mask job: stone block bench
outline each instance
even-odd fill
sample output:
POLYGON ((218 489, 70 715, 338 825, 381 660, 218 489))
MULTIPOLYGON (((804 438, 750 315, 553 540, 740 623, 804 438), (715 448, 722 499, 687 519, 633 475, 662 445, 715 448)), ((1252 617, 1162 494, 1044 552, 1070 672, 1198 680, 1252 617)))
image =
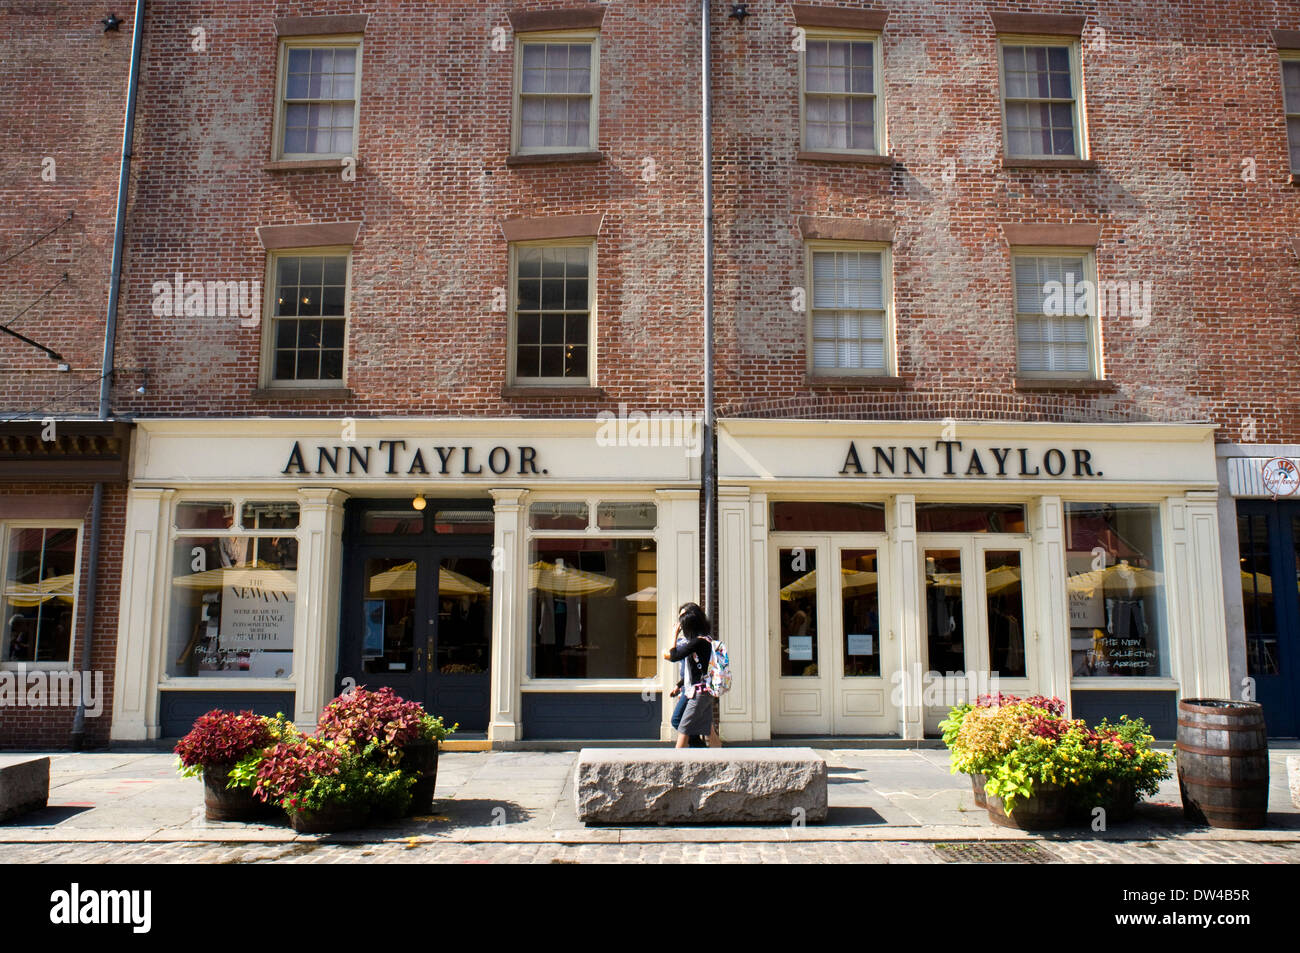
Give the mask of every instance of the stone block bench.
POLYGON ((48 802, 50 771, 50 761, 48 757, 34 758, 7 756, 0 756, 0 824, 28 812, 46 807, 48 802))
POLYGON ((762 748, 668 749, 612 748, 581 750, 576 767, 575 794, 578 819, 591 824, 760 823, 787 824, 824 821, 827 813, 827 765, 811 748, 762 748))

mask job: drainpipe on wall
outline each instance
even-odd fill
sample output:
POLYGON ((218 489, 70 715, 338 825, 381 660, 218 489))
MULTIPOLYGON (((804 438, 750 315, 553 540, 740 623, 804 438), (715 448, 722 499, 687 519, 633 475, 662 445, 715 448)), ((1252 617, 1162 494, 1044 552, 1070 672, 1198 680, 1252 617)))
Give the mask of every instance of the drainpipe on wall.
MULTIPOLYGON (((98 408, 98 419, 107 421, 111 415, 111 391, 113 383, 118 306, 136 97, 141 56, 144 21, 145 0, 136 0, 132 46, 120 165, 115 227, 98 408)), ((97 580, 101 536, 104 485, 102 481, 94 485, 92 504, 85 620, 81 651, 80 672, 89 674, 92 662, 93 634, 96 620, 97 580)), ((85 688, 83 675, 83 684, 71 732, 70 745, 73 750, 82 750, 85 739, 85 688)))
POLYGON ((713 210, 711 122, 711 49, 710 0, 701 0, 701 82, 702 90, 704 245, 704 414, 702 440, 701 494, 704 511, 703 569, 704 573, 703 607, 716 628, 718 624, 717 533, 717 484, 715 442, 714 369, 714 291, 713 210))

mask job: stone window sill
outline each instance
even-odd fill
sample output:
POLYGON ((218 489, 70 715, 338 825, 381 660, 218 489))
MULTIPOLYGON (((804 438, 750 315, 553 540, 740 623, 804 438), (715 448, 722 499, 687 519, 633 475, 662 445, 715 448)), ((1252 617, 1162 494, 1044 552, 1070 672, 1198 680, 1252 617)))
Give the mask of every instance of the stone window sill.
POLYGON ((1051 391, 1114 392, 1118 389, 1113 381, 1102 379, 1078 378, 1022 377, 1017 376, 1014 382, 1015 389, 1021 391, 1051 391))
POLYGON ((861 154, 813 151, 799 151, 796 157, 798 161, 840 163, 882 167, 894 166, 895 158, 888 154, 861 154))
POLYGON ((902 389, 908 386, 907 381, 903 378, 897 376, 875 375, 851 375, 847 376, 815 375, 805 375, 805 385, 813 389, 836 387, 853 387, 869 389, 902 389))
POLYGON ((1052 169, 1075 170, 1092 170, 1097 168, 1097 162, 1092 159, 1066 158, 1022 158, 1003 156, 1001 165, 1005 169, 1052 169))
POLYGON ((516 386, 508 385, 501 388, 502 399, 568 398, 604 399, 607 395, 603 389, 598 387, 576 386, 516 386))
POLYGON ((513 154, 506 157, 506 166, 521 166, 578 163, 595 163, 604 161, 605 157, 604 153, 597 151, 569 153, 513 154))
MULTIPOLYGON (((343 168, 344 159, 335 157, 336 158, 281 160, 275 160, 264 163, 263 170, 269 172, 308 171, 339 170, 343 168)), ((361 165, 360 160, 355 160, 354 168, 359 169, 361 165)))
POLYGON ((254 390, 252 400, 275 401, 295 401, 350 400, 354 395, 350 388, 342 387, 290 388, 284 387, 262 387, 254 390))

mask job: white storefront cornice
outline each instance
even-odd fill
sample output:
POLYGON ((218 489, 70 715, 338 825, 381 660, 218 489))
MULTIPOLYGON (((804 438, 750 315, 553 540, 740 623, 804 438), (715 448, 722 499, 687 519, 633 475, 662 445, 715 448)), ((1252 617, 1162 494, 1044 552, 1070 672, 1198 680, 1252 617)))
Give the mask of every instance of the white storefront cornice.
POLYGON ((957 439, 1012 439, 1045 440, 1053 437, 1112 441, 1155 442, 1200 442, 1212 439, 1218 425, 1210 423, 1173 423, 1151 422, 1119 423, 1065 423, 1034 421, 1030 422, 951 419, 894 420, 811 419, 771 418, 719 418, 717 426, 735 436, 787 436, 809 438, 827 437, 940 438, 947 426, 957 439))

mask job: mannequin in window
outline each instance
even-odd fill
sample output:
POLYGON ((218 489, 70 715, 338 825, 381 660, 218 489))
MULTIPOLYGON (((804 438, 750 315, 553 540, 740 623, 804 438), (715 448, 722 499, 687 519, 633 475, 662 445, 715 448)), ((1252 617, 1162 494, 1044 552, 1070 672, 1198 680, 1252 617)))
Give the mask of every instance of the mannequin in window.
MULTIPOLYGON (((1127 559, 1123 559, 1106 576, 1104 585, 1107 634, 1116 640, 1137 640, 1137 645, 1112 645, 1109 654, 1119 660, 1139 660, 1146 656, 1148 628, 1145 601, 1140 587, 1139 570, 1132 567, 1127 559)), ((1112 663, 1110 674, 1144 674, 1146 664, 1136 664, 1119 666, 1112 663)))

